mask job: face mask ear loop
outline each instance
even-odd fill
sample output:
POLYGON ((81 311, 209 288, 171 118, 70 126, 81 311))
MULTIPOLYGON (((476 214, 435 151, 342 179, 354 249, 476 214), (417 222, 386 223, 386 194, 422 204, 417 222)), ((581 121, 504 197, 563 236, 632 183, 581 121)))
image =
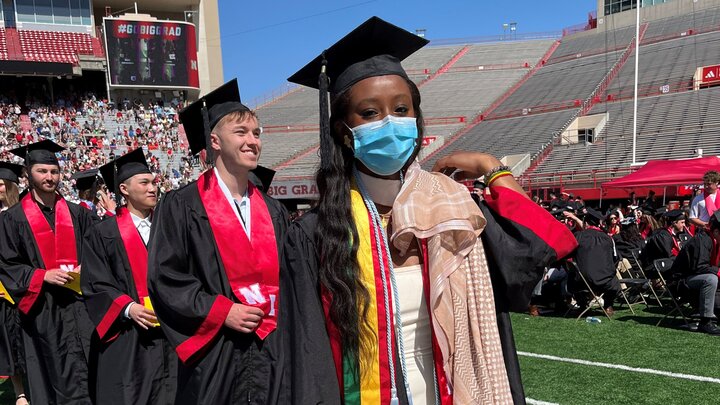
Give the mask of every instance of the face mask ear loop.
MULTIPOLYGON (((344 138, 344 145, 350 149, 354 154, 354 145, 352 140, 346 133, 343 138, 344 138)), ((350 128, 343 120, 343 125, 345 125, 348 130, 354 135, 352 128, 350 128)))

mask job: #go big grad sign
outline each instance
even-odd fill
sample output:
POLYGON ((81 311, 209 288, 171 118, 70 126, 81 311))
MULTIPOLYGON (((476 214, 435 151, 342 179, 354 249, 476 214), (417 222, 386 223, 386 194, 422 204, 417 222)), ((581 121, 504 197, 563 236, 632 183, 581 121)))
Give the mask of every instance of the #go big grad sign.
POLYGON ((192 23, 173 21, 136 21, 124 19, 104 18, 104 30, 110 82, 111 86, 129 87, 170 88, 199 88, 199 83, 195 27, 192 23))

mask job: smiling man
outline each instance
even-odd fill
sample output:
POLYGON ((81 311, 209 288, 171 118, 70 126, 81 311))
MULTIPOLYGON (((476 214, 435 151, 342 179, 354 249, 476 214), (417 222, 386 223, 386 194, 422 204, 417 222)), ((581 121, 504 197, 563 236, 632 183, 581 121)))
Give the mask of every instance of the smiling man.
POLYGON ((282 362, 279 339, 274 331, 277 323, 279 259, 282 238, 288 225, 287 212, 280 203, 268 197, 249 181, 249 171, 256 169, 262 147, 260 126, 256 115, 240 102, 237 83, 234 79, 180 112, 180 116, 193 153, 206 149, 211 167, 196 181, 164 197, 154 218, 153 233, 149 247, 148 276, 149 292, 161 326, 182 362, 179 368, 177 404, 279 403, 280 379, 275 376, 282 362))
POLYGON ((153 209, 157 203, 157 189, 154 176, 147 165, 142 149, 137 149, 101 167, 100 170, 108 188, 124 199, 127 204, 116 211, 117 215, 95 225, 87 234, 82 260, 85 271, 81 279, 89 315, 95 325, 98 338, 95 383, 96 403, 124 405, 170 405, 174 403, 177 373, 177 357, 160 329, 148 298, 147 279, 147 245, 151 229, 153 209))
POLYGON ((30 402, 38 404, 91 404, 88 380, 88 364, 91 336, 93 328, 78 286, 83 235, 97 219, 90 211, 67 201, 57 193, 60 177, 59 163, 55 154, 64 149, 48 139, 12 150, 14 154, 24 158, 30 189, 18 204, 7 210, 3 218, 0 239, 0 278, 16 301, 21 315, 23 348, 25 352, 30 402))

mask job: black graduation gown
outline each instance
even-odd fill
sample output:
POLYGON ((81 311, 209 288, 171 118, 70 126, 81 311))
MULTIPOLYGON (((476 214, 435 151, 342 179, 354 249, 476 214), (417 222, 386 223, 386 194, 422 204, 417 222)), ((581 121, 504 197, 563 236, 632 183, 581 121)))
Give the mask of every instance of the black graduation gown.
MULTIPOLYGON (((24 372, 24 357, 22 349, 22 340, 20 326, 19 313, 16 305, 12 305, 5 299, 0 299, 0 375, 9 376, 19 375, 24 372)), ((0 224, 2 221, 3 213, 0 213, 0 224)))
MULTIPOLYGON (((289 384, 292 404, 340 404, 340 392, 322 305, 319 273, 318 250, 315 243, 315 230, 317 226, 317 213, 311 210, 292 224, 287 234, 281 268, 280 293, 280 317, 278 328, 282 334, 286 350, 287 369, 284 374, 289 384)), ((514 234, 502 232, 512 222, 489 211, 481 204, 488 223, 482 235, 490 270, 496 304, 498 326, 505 365, 514 402, 518 404, 525 404, 525 399, 509 313, 517 307, 527 307, 532 289, 542 275, 542 266, 557 259, 539 236, 516 224, 514 234), (504 265, 500 251, 509 247, 519 250, 514 262, 504 265)), ((548 223, 548 232, 564 229, 564 225, 547 215, 548 223)), ((403 390, 398 391, 400 403, 407 403, 403 390)))
POLYGON ((631 260, 633 259, 632 250, 643 249, 645 245, 644 241, 641 239, 635 242, 627 241, 622 238, 620 234, 617 234, 612 237, 615 243, 617 253, 620 259, 626 259, 631 260))
POLYGON ((103 325, 100 329, 107 332, 95 341, 93 354, 95 366, 95 400, 97 404, 152 405, 174 404, 177 375, 177 356, 160 328, 142 329, 133 321, 123 316, 128 303, 119 308, 114 301, 129 296, 133 302, 142 304, 137 292, 126 250, 117 225, 117 217, 110 217, 94 226, 87 234, 83 251, 81 284, 89 315, 96 327, 103 325))
POLYGON ((19 375, 23 373, 25 369, 22 345, 22 334, 20 324, 19 313, 17 307, 12 305, 4 299, 0 299, 0 375, 9 376, 19 375))
POLYGON ((575 254, 576 262, 580 270, 594 289, 596 287, 603 289, 611 288, 615 289, 619 288, 619 284, 616 274, 616 256, 614 250, 612 238, 603 232, 593 229, 586 229, 575 234, 578 245, 575 254))
MULTIPOLYGON (((20 314, 23 346, 27 368, 28 392, 30 401, 35 404, 62 405, 91 403, 88 364, 93 326, 88 316, 83 297, 66 288, 43 283, 41 292, 29 314, 20 314)), ((0 278, 17 303, 28 289, 35 268, 45 268, 26 216, 20 204, 16 204, 4 213, 0 235, 0 278)), ((75 204, 67 202, 73 223, 78 261, 82 255, 83 235, 97 219, 93 214, 75 204)), ((54 221, 49 221, 50 226, 54 229, 54 221)), ((42 210, 47 220, 48 213, 42 210)))
POLYGON ((711 257, 713 246, 712 238, 705 231, 701 230, 691 239, 684 246, 676 258, 671 269, 671 273, 681 275, 684 277, 701 274, 718 274, 718 266, 711 265, 711 257))
POLYGON ((673 240, 674 236, 666 229, 659 229, 654 231, 648 239, 645 247, 642 252, 643 263, 646 270, 654 268, 654 261, 658 259, 664 259, 673 258, 672 250, 674 245, 673 240))
MULTIPOLYGON (((193 182, 181 189, 168 193, 160 203, 154 215, 149 247, 148 272, 148 288, 152 302, 162 328, 170 342, 176 349, 184 342, 195 342, 212 338, 209 343, 201 346, 194 355, 179 364, 178 390, 176 404, 288 403, 280 398, 282 365, 280 341, 275 331, 261 341, 255 334, 243 334, 222 326, 224 319, 216 319, 213 305, 218 295, 239 303, 233 294, 217 249, 207 215, 199 194, 197 184, 193 182), (204 332, 214 323, 219 323, 219 332, 213 337, 204 332)), ((282 238, 287 230, 289 214, 282 204, 262 193, 271 216, 279 255, 282 251, 282 238)), ((245 232, 241 227, 237 232, 245 232)), ((232 211, 226 215, 235 215, 232 211)))

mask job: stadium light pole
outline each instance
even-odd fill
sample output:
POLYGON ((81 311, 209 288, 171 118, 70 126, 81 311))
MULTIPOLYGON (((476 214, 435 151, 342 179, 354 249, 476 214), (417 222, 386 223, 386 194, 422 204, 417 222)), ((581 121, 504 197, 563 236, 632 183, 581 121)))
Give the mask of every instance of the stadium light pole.
POLYGON ((632 166, 636 165, 637 131, 638 98, 638 88, 639 66, 639 43, 640 21, 640 10, 642 6, 642 0, 636 0, 636 24, 635 47, 635 63, 634 86, 634 95, 633 118, 633 135, 632 158, 632 166))

